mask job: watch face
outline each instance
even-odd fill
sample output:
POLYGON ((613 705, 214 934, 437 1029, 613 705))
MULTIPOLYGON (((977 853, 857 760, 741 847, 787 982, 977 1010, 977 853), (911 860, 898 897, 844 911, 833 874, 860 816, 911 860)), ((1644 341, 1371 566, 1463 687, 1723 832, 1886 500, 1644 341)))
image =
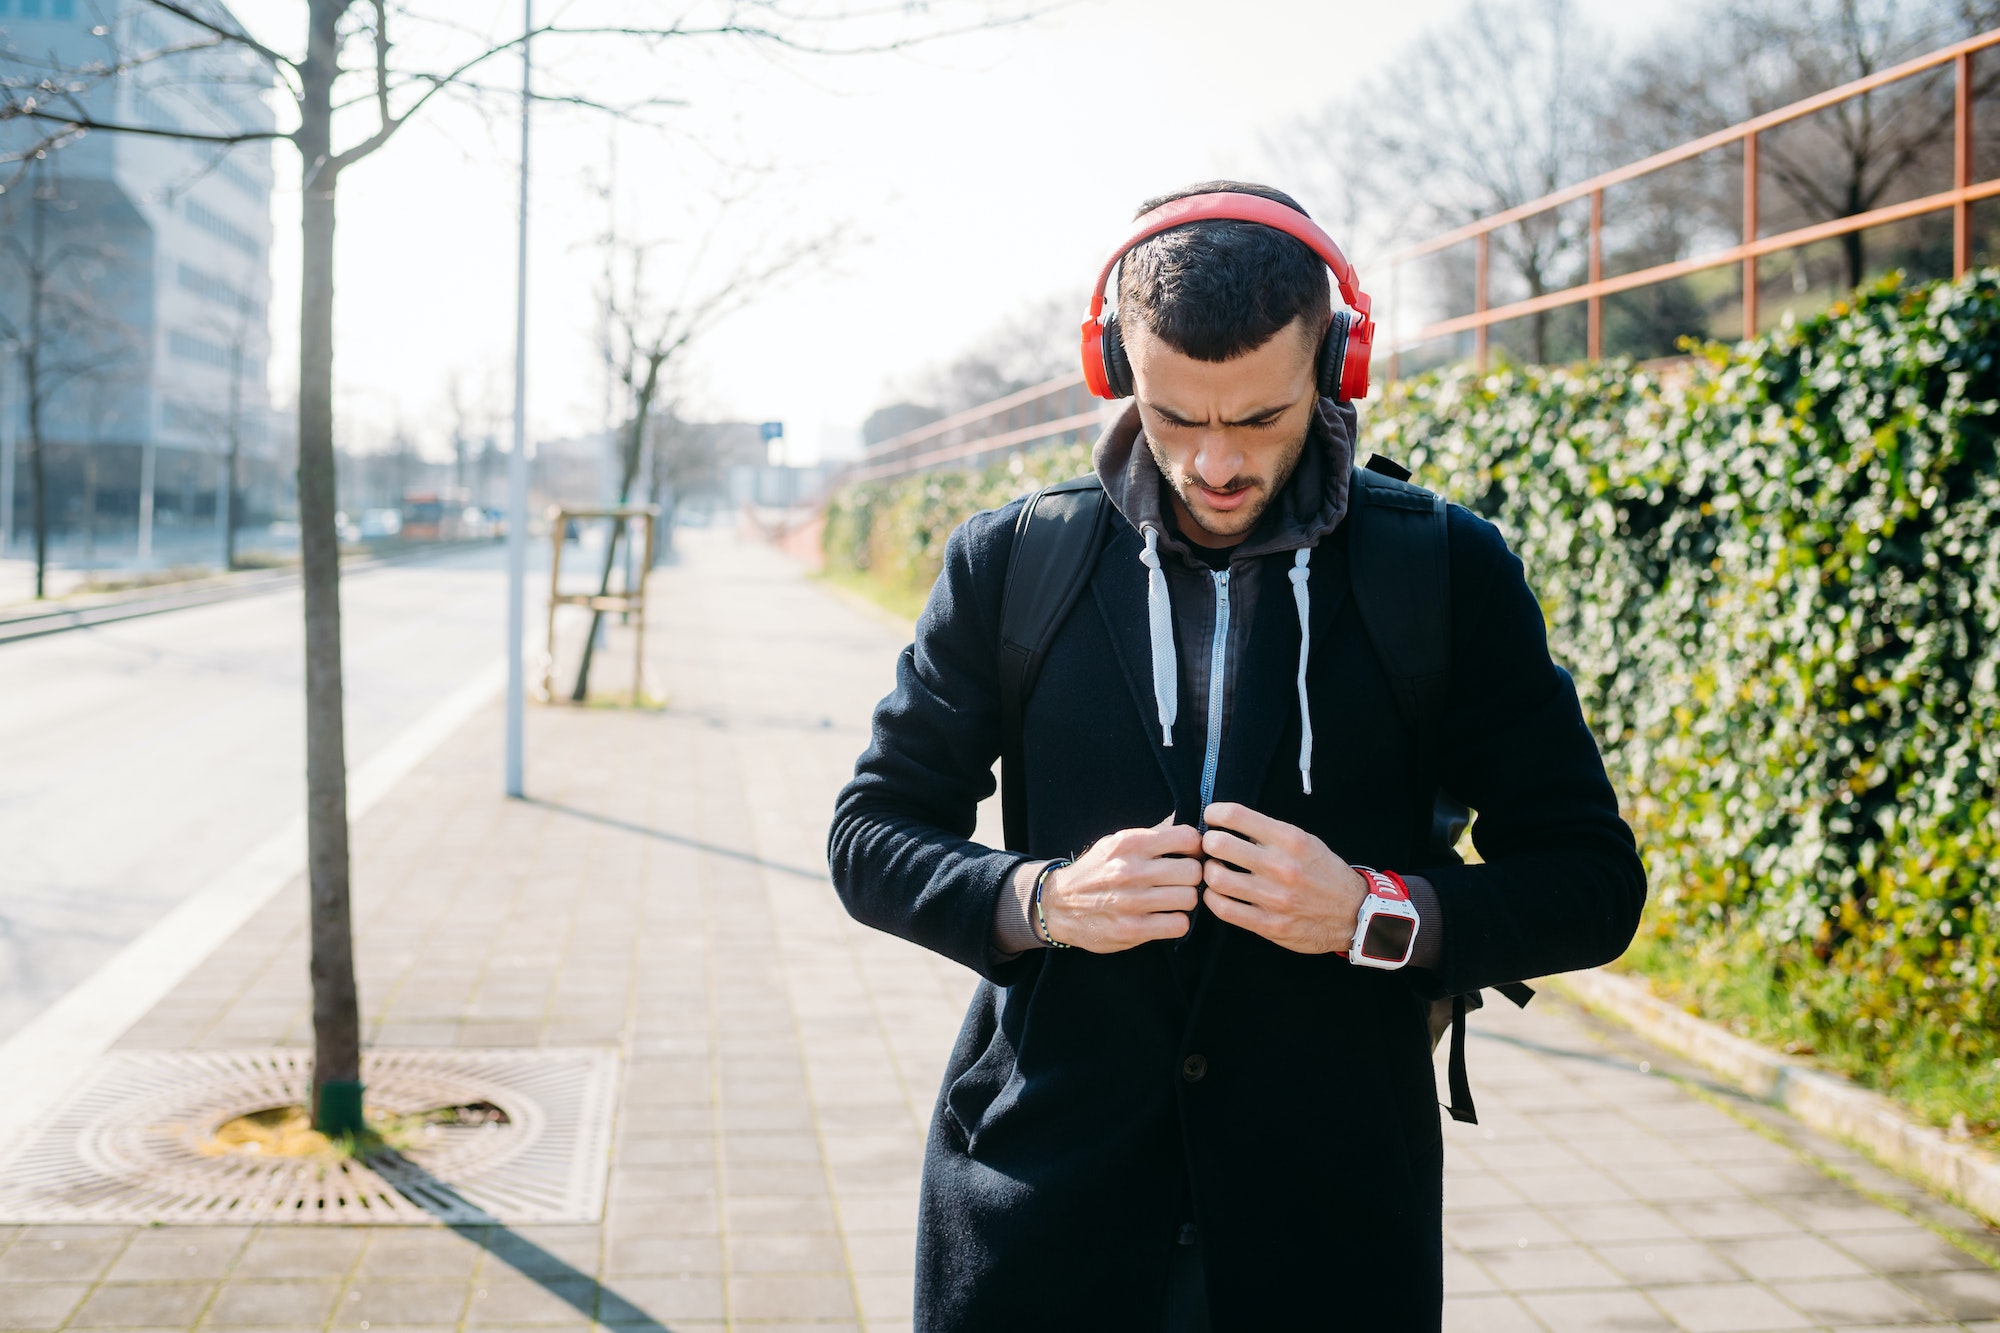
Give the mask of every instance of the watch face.
POLYGON ((1388 961, 1402 961, 1409 951, 1416 923, 1409 918, 1385 913, 1372 914, 1361 944, 1361 951, 1366 957, 1388 961))

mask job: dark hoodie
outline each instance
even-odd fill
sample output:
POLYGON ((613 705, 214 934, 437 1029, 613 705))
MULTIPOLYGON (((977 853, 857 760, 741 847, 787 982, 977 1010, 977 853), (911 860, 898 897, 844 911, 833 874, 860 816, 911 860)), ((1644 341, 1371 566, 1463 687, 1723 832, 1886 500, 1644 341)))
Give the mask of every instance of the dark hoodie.
MULTIPOLYGON (((1164 743, 1170 747, 1173 722, 1182 706, 1207 722, 1204 773, 1211 781, 1234 707, 1238 670, 1261 597, 1262 556, 1301 552, 1296 569, 1305 569, 1313 550, 1340 525, 1347 512, 1355 454, 1356 412, 1350 403, 1321 398, 1296 468, 1248 537, 1227 551, 1227 571, 1217 569, 1183 537, 1167 504, 1168 486, 1144 437, 1136 404, 1129 405, 1093 448, 1093 465, 1106 493, 1121 516, 1155 552, 1163 585, 1154 589, 1156 694, 1164 743), (1215 633, 1226 603, 1228 621, 1220 644, 1215 633), (1159 633, 1170 608, 1171 638, 1159 633), (1211 689, 1220 689, 1212 709, 1211 689)), ((1003 895, 996 908, 995 949, 1004 957, 1044 945, 1030 923, 1027 891, 1033 876, 1022 876, 1015 896, 1003 895)), ((1409 886, 1423 924, 1411 965, 1435 969, 1443 954, 1443 916, 1433 887, 1421 877, 1409 877, 1409 886)), ((1312 739, 1304 694, 1298 703, 1305 740, 1299 763, 1302 782, 1309 793, 1312 739)), ((1308 622, 1308 581, 1299 575, 1293 581, 1301 626, 1308 622)), ((1302 634, 1300 681, 1310 640, 1302 634)), ((1133 576, 1154 578, 1150 562, 1133 576)))

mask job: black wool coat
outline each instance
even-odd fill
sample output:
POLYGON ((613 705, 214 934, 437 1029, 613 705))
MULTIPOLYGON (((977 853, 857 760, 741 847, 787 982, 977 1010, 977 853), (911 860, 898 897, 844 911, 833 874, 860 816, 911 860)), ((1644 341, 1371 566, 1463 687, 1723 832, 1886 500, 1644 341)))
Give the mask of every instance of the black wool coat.
MULTIPOLYGON (((1441 1135, 1425 999, 1602 963, 1630 943, 1645 893, 1644 873, 1568 676, 1549 659, 1541 610, 1496 528, 1458 507, 1449 511, 1454 664, 1440 773, 1446 788, 1477 811, 1472 836, 1484 864, 1422 864, 1413 745, 1349 594, 1344 521, 1311 560, 1310 712, 1316 741, 1312 795, 1301 792, 1295 674, 1300 633, 1290 596, 1259 598, 1223 743, 1215 794, 1310 830, 1350 862, 1427 875, 1441 903, 1446 955, 1441 975, 1359 969, 1336 956, 1302 956, 1199 911, 1190 937, 1109 955, 1042 949, 1001 961, 990 951, 996 901, 1022 859, 1072 855, 1119 828, 1197 821, 1204 720, 1181 711, 1171 748, 1161 747, 1152 687, 1140 536, 1115 515, 1086 590, 1053 640, 1024 717, 1030 847, 1006 852, 969 841, 1001 744, 996 635, 1019 502, 969 518, 949 539, 942 573, 874 721, 871 743, 839 798, 829 840, 833 884, 855 918, 955 959, 982 976, 950 1060, 928 1139, 919 1227, 916 1326, 925 1330, 1159 1330, 1176 1231, 1192 1217, 1203 1235, 1209 1301, 1216 1333, 1286 1329, 1437 1330, 1441 1316, 1441 1135)), ((1284 589, 1289 558, 1274 556, 1263 586, 1284 589)))

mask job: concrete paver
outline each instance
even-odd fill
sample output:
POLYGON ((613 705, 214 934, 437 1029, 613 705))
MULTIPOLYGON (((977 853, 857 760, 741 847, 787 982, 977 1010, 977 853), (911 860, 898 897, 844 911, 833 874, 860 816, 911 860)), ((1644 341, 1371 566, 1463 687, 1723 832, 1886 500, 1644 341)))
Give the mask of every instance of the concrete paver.
MULTIPOLYGON (((690 533, 684 561, 660 575, 654 660, 673 694, 666 713, 540 709, 529 720, 530 802, 499 800, 498 715, 479 716, 356 827, 356 926, 368 1039, 379 1046, 616 1045, 625 1059, 607 1212, 602 1225, 506 1228, 0 1227, 0 1328, 317 1329, 907 1329, 917 1185, 924 1125, 971 979, 957 967, 848 921, 827 885, 821 848, 833 793, 848 774, 905 632, 812 586, 770 551, 690 533)), ((1924 1226, 1977 1224, 1786 1121, 1702 1085, 1698 1075, 1547 996, 1522 1013, 1497 1004, 1475 1019, 1471 1066, 1483 1123, 1445 1128, 1448 1330, 1964 1329, 2000 1333, 2000 1274, 1924 1226)), ((125 1047, 167 1049, 304 1043, 309 1035, 302 891, 283 892, 124 1038, 125 1047)))

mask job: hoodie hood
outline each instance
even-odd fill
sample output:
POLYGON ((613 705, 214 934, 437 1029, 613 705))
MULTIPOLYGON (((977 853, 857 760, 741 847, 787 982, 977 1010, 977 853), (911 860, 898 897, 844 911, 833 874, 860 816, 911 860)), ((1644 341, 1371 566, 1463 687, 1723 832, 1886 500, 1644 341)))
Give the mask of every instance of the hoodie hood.
MULTIPOLYGON (((1240 579, 1239 598, 1245 608, 1240 623, 1248 625, 1260 557, 1292 551, 1296 558, 1288 571, 1300 627, 1297 687, 1302 736, 1299 768, 1304 792, 1311 793, 1312 736, 1306 678, 1310 649, 1310 560, 1312 549, 1339 525, 1347 512, 1353 464, 1356 414, 1352 404, 1321 398, 1318 403, 1298 465, 1249 535, 1230 553, 1230 571, 1219 580, 1240 579)), ((1135 402, 1105 432, 1093 450, 1094 468, 1111 503, 1145 541, 1140 557, 1146 571, 1154 696, 1163 746, 1170 747, 1179 708, 1179 667, 1175 647, 1175 617, 1162 548, 1191 574, 1208 572, 1165 514, 1167 484, 1145 440, 1135 402)), ((1226 654, 1210 653, 1211 673, 1194 680, 1197 695, 1225 713, 1233 690, 1226 654)), ((1210 746, 1219 745, 1219 724, 1210 724, 1210 746)))

